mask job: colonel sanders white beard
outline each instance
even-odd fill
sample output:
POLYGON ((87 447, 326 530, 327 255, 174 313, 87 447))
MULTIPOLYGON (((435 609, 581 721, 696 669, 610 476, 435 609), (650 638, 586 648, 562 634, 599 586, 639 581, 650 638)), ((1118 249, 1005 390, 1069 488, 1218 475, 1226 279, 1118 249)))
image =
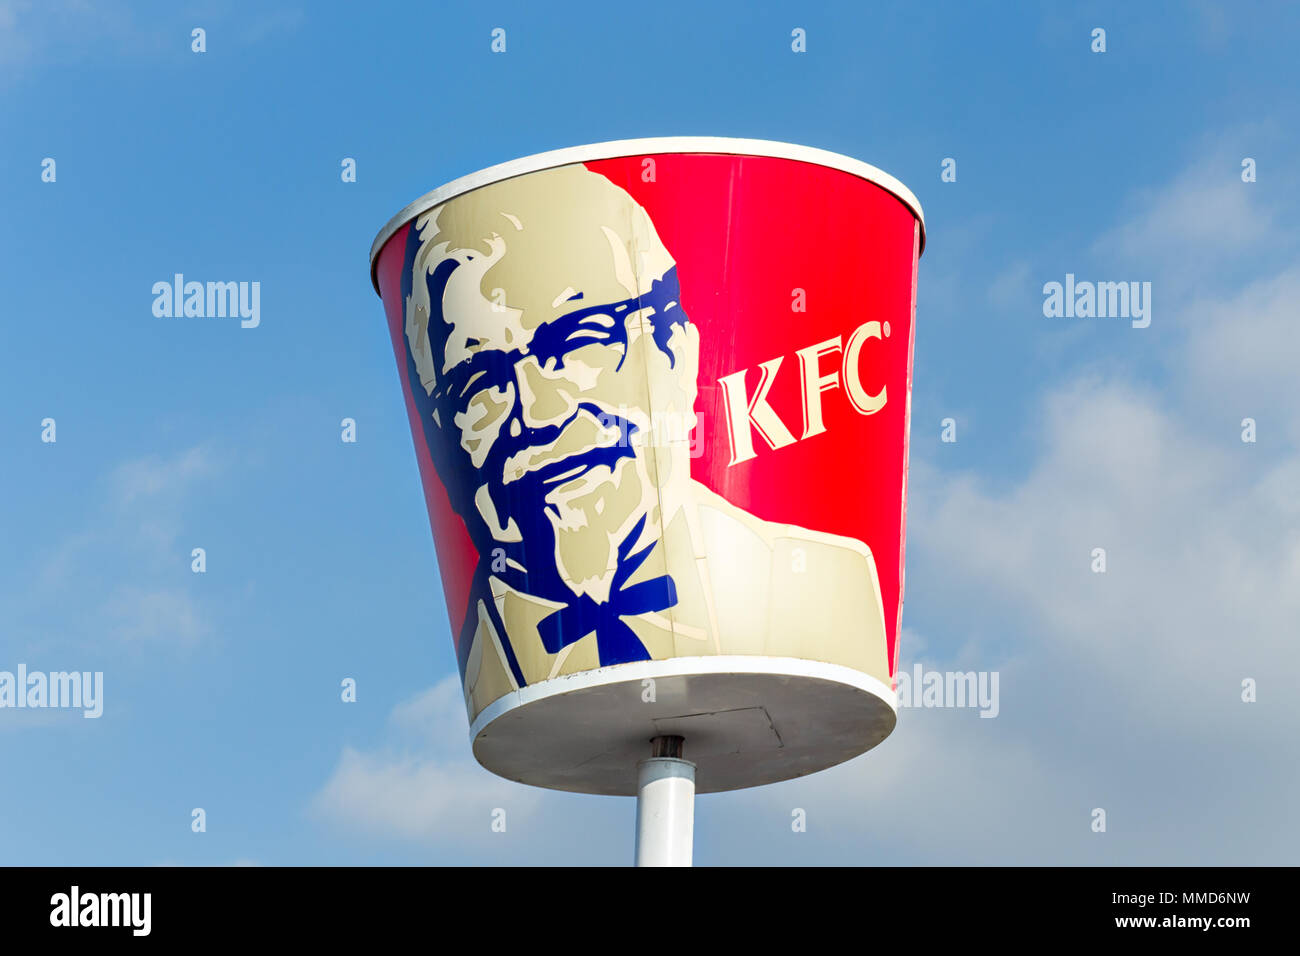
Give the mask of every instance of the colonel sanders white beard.
MULTIPOLYGON (((576 594, 587 594, 600 603, 608 600, 618 564, 618 550, 644 517, 644 525, 624 553, 641 551, 660 535, 665 524, 663 513, 671 514, 680 506, 689 482, 689 445, 681 441, 662 448, 654 441, 651 418, 640 410, 619 409, 617 414, 638 427, 631 444, 636 454, 618 459, 613 468, 601 463, 568 480, 559 482, 547 493, 545 514, 555 536, 554 560, 561 577, 576 594)), ((504 523, 493 513, 484 515, 492 529, 501 529, 504 523)), ((555 445, 572 447, 574 439, 566 432, 555 445)), ((577 421, 569 428, 579 434, 586 431, 577 421)), ((479 495, 480 508, 491 499, 485 494, 479 495)), ((609 441, 615 441, 614 430, 608 431, 609 441)))

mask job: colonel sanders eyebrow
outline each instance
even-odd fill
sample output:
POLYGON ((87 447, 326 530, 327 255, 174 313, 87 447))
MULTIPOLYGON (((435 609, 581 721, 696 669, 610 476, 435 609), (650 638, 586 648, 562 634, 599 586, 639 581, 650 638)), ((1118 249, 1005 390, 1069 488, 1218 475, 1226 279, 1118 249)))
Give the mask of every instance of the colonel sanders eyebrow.
MULTIPOLYGON (((627 329, 618 320, 638 311, 647 311, 658 317, 672 312, 678 307, 679 286, 674 265, 661 279, 654 280, 649 291, 618 302, 594 304, 563 314, 539 326, 527 347, 503 353, 496 350, 476 351, 450 371, 449 392, 462 399, 474 381, 487 374, 490 381, 500 386, 511 378, 513 365, 522 355, 531 354, 543 361, 553 360, 562 368, 565 355, 576 348, 579 341, 603 342, 628 348, 627 329)), ((669 357, 671 367, 676 359, 666 345, 673 328, 687 323, 690 319, 681 312, 666 321, 653 323, 653 337, 661 351, 669 357)), ((625 350, 616 367, 621 368, 627 356, 625 350)))

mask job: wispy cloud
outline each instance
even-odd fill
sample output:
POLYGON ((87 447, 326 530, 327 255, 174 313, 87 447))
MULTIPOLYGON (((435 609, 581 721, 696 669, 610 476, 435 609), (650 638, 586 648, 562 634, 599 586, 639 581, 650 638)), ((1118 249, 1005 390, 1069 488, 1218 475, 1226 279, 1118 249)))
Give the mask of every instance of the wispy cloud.
POLYGON ((40 0, 0 0, 0 81, 13 80, 34 69, 73 62, 84 64, 110 55, 138 56, 155 54, 166 49, 170 39, 164 25, 156 20, 146 23, 137 20, 131 5, 120 0, 40 0))
POLYGON ((1039 287, 1032 280, 1032 272, 1029 263, 1024 260, 1017 260, 997 275, 989 287, 988 297, 991 304, 998 308, 1007 309, 1022 307, 1028 302, 1038 303, 1039 287))
POLYGON ((1234 292, 1223 296, 1204 298, 1188 306, 1188 336, 1181 373, 1184 392, 1199 414, 1234 422, 1248 416, 1257 419, 1264 440, 1285 436, 1293 445, 1300 444, 1300 415, 1296 414, 1296 383, 1300 368, 1300 328, 1296 305, 1300 300, 1300 268, 1289 268, 1278 274, 1261 278, 1234 292))
POLYGON ((184 493, 195 480, 213 475, 217 465, 210 447, 198 446, 171 457, 156 454, 123 463, 114 470, 110 479, 120 505, 129 505, 143 497, 155 498, 164 497, 173 498, 184 493))
POLYGON ((0 82, 14 81, 40 69, 74 63, 83 68, 113 58, 161 60, 191 53, 191 29, 201 27, 208 32, 209 50, 253 45, 298 29, 307 21, 303 8, 296 7, 265 10, 218 5, 191 11, 166 7, 149 13, 123 0, 0 0, 0 82))
POLYGON ((333 826, 363 834, 398 840, 414 840, 429 846, 487 846, 492 837, 493 811, 504 810, 507 833, 536 812, 541 791, 508 782, 478 767, 465 744, 467 721, 458 675, 452 675, 415 697, 398 704, 391 713, 384 742, 372 753, 345 746, 334 772, 311 803, 311 815, 333 826))
POLYGON ((173 645, 190 646, 210 632, 211 628, 191 595, 180 589, 148 589, 126 586, 115 591, 102 610, 102 616, 114 638, 131 643, 160 642, 173 645))
POLYGON ((1093 256, 1107 268, 1121 269, 1127 274, 1138 268, 1160 281, 1162 302, 1188 303, 1207 293, 1223 293, 1281 266, 1300 242, 1300 235, 1292 226, 1297 196, 1277 167, 1290 148, 1268 124, 1245 124, 1200 142, 1193 150, 1195 159, 1182 169, 1171 173, 1168 181, 1136 190, 1120 202, 1120 221, 1092 244, 1093 256), (1248 157, 1256 162, 1257 182, 1243 182, 1241 163, 1248 157))
POLYGON ((206 612, 191 590, 177 581, 179 572, 188 570, 190 552, 177 543, 203 485, 223 473, 223 457, 209 445, 200 445, 169 454, 155 454, 122 462, 107 471, 80 504, 86 513, 78 530, 51 544, 33 566, 31 581, 23 582, 9 600, 20 612, 38 621, 43 640, 67 641, 69 630, 85 630, 94 619, 94 629, 76 640, 100 644, 105 636, 134 646, 159 642, 190 647, 213 631, 206 612), (65 627, 55 623, 70 615, 65 627))

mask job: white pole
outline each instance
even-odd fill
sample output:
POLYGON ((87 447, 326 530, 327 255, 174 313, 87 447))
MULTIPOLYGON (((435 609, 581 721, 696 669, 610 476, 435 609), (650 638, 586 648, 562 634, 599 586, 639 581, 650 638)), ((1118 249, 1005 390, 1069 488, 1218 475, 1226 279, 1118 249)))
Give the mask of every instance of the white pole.
POLYGON ((695 764, 680 758, 681 738, 655 738, 654 756, 638 763, 637 823, 635 861, 637 866, 679 866, 688 867, 692 865, 695 781, 695 764))

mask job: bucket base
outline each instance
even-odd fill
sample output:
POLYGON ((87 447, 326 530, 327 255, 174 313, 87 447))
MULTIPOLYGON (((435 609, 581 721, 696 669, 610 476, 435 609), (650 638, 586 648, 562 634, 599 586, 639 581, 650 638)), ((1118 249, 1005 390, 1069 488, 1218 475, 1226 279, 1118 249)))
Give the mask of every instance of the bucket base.
POLYGON ((636 795, 638 766, 654 736, 675 735, 685 738, 685 754, 696 767, 697 793, 723 792, 787 780, 823 770, 857 756, 880 743, 896 726, 895 695, 885 684, 850 668, 801 659, 716 656, 623 664, 544 681, 508 695, 486 707, 470 729, 474 755, 483 767, 510 780, 550 789, 605 795, 636 795))

